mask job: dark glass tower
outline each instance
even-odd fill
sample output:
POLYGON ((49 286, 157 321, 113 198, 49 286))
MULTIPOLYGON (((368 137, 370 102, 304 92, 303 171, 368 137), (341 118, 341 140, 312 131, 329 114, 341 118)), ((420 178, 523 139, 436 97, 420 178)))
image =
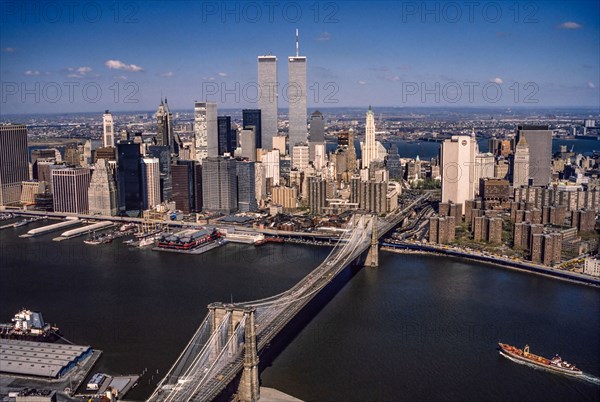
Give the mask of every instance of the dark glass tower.
POLYGON ((142 192, 141 159, 140 146, 129 139, 128 141, 120 141, 117 145, 117 178, 119 202, 119 210, 122 214, 129 211, 140 213, 143 207, 142 192))
POLYGON ((251 126, 255 127, 256 140, 255 144, 257 149, 262 147, 262 134, 261 113, 261 109, 243 109, 242 113, 243 115, 243 128, 245 129, 251 126))
POLYGON ((218 138, 218 154, 222 155, 227 152, 233 155, 237 144, 235 131, 231 128, 231 116, 218 116, 217 120, 218 138))

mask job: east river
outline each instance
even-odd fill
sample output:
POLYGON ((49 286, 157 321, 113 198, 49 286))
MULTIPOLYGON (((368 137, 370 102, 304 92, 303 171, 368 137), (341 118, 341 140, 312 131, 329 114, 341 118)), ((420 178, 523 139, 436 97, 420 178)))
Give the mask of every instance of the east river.
MULTIPOLYGON (((320 296, 261 357, 261 383, 307 401, 388 401, 411 400, 444 401, 531 401, 600 400, 600 387, 587 381, 557 375, 515 363, 499 355, 496 348, 498 340, 521 347, 528 343, 534 353, 549 357, 557 353, 594 377, 600 376, 600 289, 462 260, 380 252, 380 268, 347 269, 320 296)), ((269 296, 289 288, 320 263, 331 249, 291 244, 269 244, 259 248, 230 244, 199 256, 156 252, 127 247, 118 239, 109 245, 89 246, 82 243, 83 237, 54 243, 55 233, 25 240, 16 236, 48 222, 37 222, 29 226, 0 230, 0 321, 7 321, 22 307, 43 311, 45 320, 57 324, 67 339, 105 351, 94 370, 116 374, 133 374, 148 370, 127 398, 141 400, 150 394, 158 380, 166 373, 205 316, 208 304, 215 301, 244 301, 269 296)))

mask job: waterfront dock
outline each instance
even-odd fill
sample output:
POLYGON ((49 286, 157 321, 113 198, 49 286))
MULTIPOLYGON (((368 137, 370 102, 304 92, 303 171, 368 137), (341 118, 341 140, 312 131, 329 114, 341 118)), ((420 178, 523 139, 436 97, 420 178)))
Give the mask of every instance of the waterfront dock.
POLYGON ((26 234, 21 235, 20 237, 32 237, 49 233, 68 227, 76 225, 82 223, 78 218, 66 218, 68 220, 57 223, 42 227, 29 230, 26 234))
POLYGON ((92 232, 96 230, 101 230, 106 229, 115 225, 113 222, 103 221, 89 225, 79 228, 73 229, 63 232, 60 236, 53 239, 55 241, 60 241, 76 237, 92 232))

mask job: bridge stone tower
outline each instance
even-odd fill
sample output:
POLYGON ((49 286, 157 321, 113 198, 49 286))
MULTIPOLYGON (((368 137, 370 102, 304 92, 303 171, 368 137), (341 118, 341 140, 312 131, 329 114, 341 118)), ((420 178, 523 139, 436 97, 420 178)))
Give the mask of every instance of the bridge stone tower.
MULTIPOLYGON (((371 245, 368 252, 364 265, 368 267, 377 267, 379 258, 378 249, 378 242, 377 219, 377 215, 372 215, 371 221, 372 223, 372 228, 371 245)), ((368 223, 364 224, 368 226, 368 223)))
POLYGON ((238 397, 240 401, 247 402, 254 402, 260 400, 260 392, 258 368, 259 359, 257 353, 257 348, 255 328, 255 310, 246 311, 247 319, 245 330, 245 335, 244 366, 238 390, 238 397))

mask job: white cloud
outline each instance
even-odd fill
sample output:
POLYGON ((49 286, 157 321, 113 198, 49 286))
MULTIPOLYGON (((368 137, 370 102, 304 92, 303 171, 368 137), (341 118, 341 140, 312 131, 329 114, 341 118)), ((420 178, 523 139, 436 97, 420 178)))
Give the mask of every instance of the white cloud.
POLYGON ((168 78, 169 77, 173 77, 175 74, 171 71, 166 71, 168 72, 163 72, 158 74, 159 77, 164 77, 168 78))
POLYGON ((4 52, 11 53, 16 51, 16 49, 12 47, 6 47, 1 50, 4 52))
POLYGON ((318 41, 328 41, 331 39, 331 35, 329 32, 325 31, 321 33, 320 34, 316 39, 318 41))
POLYGON ((203 77, 201 78, 205 81, 214 81, 215 79, 216 78, 211 76, 209 77, 203 77))
POLYGON ((118 76, 113 76, 113 79, 120 80, 127 80, 127 77, 122 75, 118 76))
POLYGON ((217 75, 221 77, 226 77, 227 75, 227 73, 223 72, 218 72, 217 75))
POLYGON ((105 62, 105 66, 110 69, 124 70, 127 71, 136 72, 143 71, 143 68, 134 64, 126 64, 119 60, 108 60, 105 62))
POLYGON ((83 78, 89 73, 92 71, 92 67, 82 66, 80 67, 67 67, 67 71, 71 73, 66 76, 69 78, 74 78, 79 79, 83 78))
POLYGON ((596 88, 595 84, 591 81, 590 80, 587 84, 588 88, 592 89, 596 88))
POLYGON ((79 79, 84 78, 83 75, 77 74, 69 74, 68 73, 67 78, 72 78, 79 79))
POLYGON ((558 25, 559 30, 560 29, 566 29, 570 30, 581 29, 583 26, 580 24, 572 21, 568 21, 558 25))
POLYGON ((25 75, 30 76, 39 76, 41 74, 40 71, 36 70, 26 70, 24 73, 25 75))
POLYGON ((366 81, 360 80, 359 79, 358 84, 363 85, 367 84, 366 83, 366 81))
POLYGON ((491 79, 490 78, 490 82, 492 82, 498 84, 503 84, 503 82, 502 78, 498 77, 496 77, 491 79))
POLYGON ((393 75, 395 76, 387 76, 383 78, 388 81, 395 82, 400 80, 400 77, 397 75, 393 75))

